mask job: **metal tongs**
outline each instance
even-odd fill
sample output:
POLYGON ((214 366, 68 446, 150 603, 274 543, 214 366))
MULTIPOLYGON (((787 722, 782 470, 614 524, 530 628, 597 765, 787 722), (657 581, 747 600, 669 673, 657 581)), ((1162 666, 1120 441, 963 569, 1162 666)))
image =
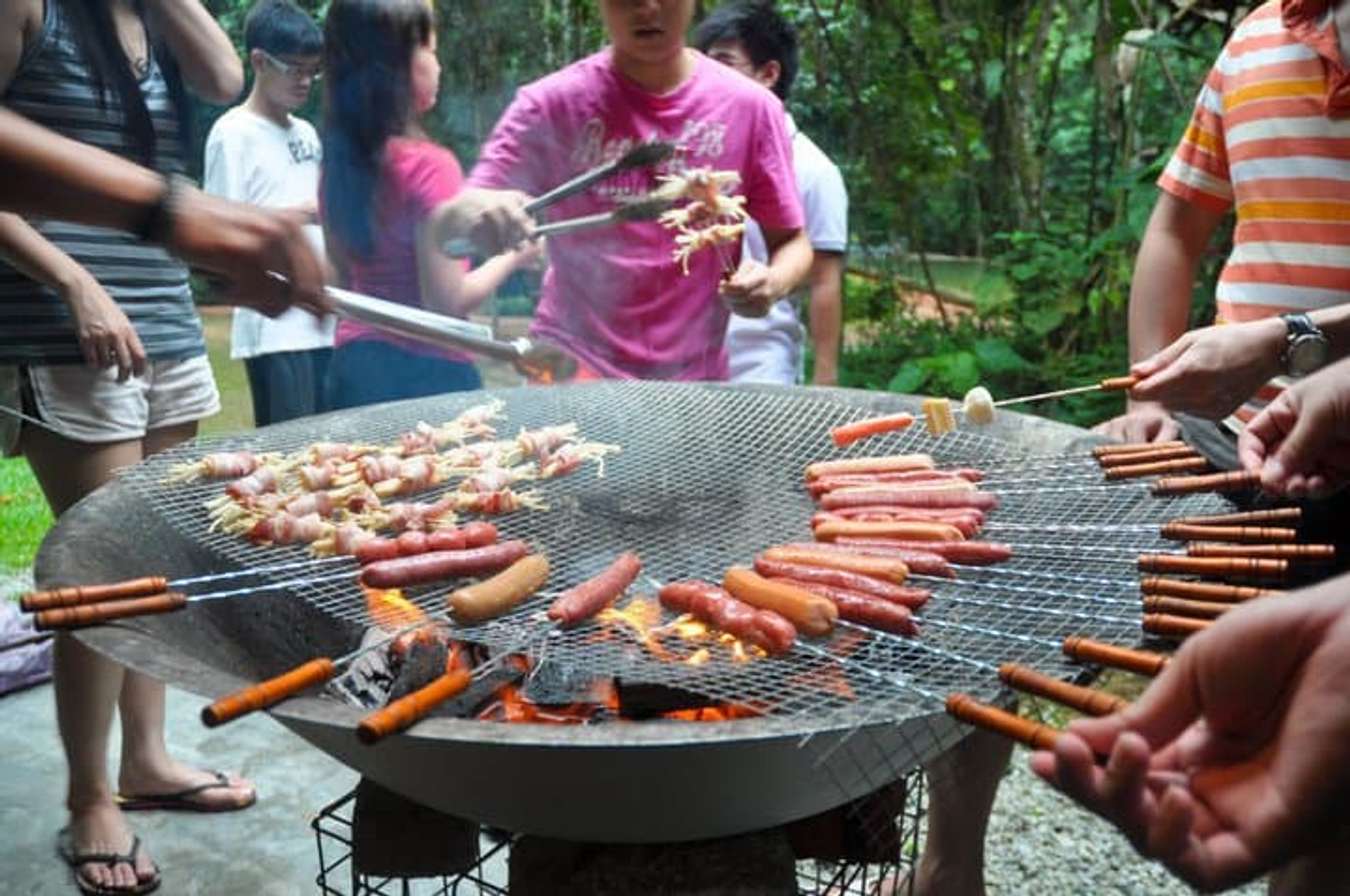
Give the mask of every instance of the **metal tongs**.
MULTIPOLYGON (((627 170, 653 166, 669 158, 677 149, 676 143, 653 141, 637 145, 619 157, 589 170, 554 188, 523 206, 523 210, 532 218, 545 209, 581 192, 593 184, 627 170)), ((627 221, 655 219, 673 204, 673 199, 654 193, 641 198, 623 203, 610 212, 590 215, 544 224, 534 229, 533 236, 538 238, 606 226, 627 221)), ((468 238, 456 238, 444 243, 441 250, 451 257, 467 257, 475 254, 475 248, 468 238)))
POLYGON ((326 287, 325 292, 332 302, 336 314, 392 332, 431 343, 509 362, 530 380, 541 383, 552 383, 570 379, 575 373, 578 365, 575 358, 552 343, 521 337, 507 341, 496 338, 490 327, 418 308, 335 287, 326 287))

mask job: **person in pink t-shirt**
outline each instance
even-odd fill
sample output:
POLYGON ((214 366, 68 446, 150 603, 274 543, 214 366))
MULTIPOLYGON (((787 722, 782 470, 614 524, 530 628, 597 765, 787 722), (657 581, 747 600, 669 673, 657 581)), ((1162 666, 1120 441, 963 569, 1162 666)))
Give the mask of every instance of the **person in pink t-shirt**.
MULTIPOLYGON (((454 154, 426 138, 417 120, 435 104, 440 75, 432 7, 423 0, 335 0, 327 16, 325 38, 326 95, 321 205, 327 247, 344 284, 352 290, 462 318, 484 301, 517 266, 538 252, 530 248, 497 256, 471 272, 433 248, 425 224, 433 209, 458 193, 464 178, 454 154)), ((330 375, 332 407, 340 408, 481 387, 481 378, 467 356, 382 331, 362 323, 343 319, 338 326, 330 375)))
POLYGON ((488 254, 528 240, 533 224, 521 209, 528 199, 645 141, 673 141, 680 149, 656 168, 629 170, 551 208, 550 218, 559 219, 612 210, 618 202, 652 191, 659 175, 699 168, 736 171, 749 214, 762 226, 771 253, 767 265, 747 261, 735 268, 738 245, 694 253, 687 276, 673 259, 673 233, 655 221, 634 222, 549 238, 550 265, 531 332, 579 358, 583 371, 599 376, 685 380, 725 379, 728 365, 723 346, 730 311, 760 316, 796 286, 810 267, 813 252, 805 234, 781 103, 772 93, 685 46, 685 33, 692 18, 693 0, 653 0, 645 3, 599 0, 611 46, 521 89, 495 128, 462 194, 433 213, 437 246, 467 240, 488 254))

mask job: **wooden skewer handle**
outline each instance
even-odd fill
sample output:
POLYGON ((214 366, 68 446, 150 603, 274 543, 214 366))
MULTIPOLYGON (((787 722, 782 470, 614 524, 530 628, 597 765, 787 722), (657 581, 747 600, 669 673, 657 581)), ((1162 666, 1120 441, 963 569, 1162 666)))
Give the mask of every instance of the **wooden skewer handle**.
POLYGON ((358 725, 357 736, 366 745, 374 744, 385 737, 405 729, 424 717, 435 707, 465 690, 473 678, 467 670, 458 669, 447 673, 426 686, 403 697, 364 718, 358 725))
POLYGON ((1088 662, 1124 670, 1151 677, 1161 673, 1171 658, 1165 654, 1122 647, 1077 636, 1066 638, 1063 644, 1063 651, 1067 656, 1080 662, 1088 662))
POLYGON ((1183 445, 1178 447, 1159 449, 1149 451, 1121 452, 1107 454, 1098 458, 1099 465, 1104 468, 1109 468, 1121 466, 1200 457, 1199 453, 1189 446, 1183 445))
POLYGON ((1206 475, 1166 477, 1154 483, 1153 490, 1157 495, 1173 495, 1212 492, 1218 493, 1251 489, 1259 486, 1260 474, 1255 471, 1230 471, 1206 475))
POLYGON ((151 596, 66 607, 60 607, 38 612, 33 619, 36 630, 74 629, 92 626, 118 619, 171 612, 185 607, 188 602, 187 596, 180 592, 167 592, 151 596))
POLYGON ((946 708, 949 714, 962 721, 977 727, 1004 735, 1034 749, 1052 750, 1059 736, 1059 731, 1049 726, 1032 721, 975 700, 968 695, 956 693, 949 696, 946 701, 946 708))
POLYGON ((1242 557, 1268 559, 1285 559, 1295 562, 1333 562, 1336 555, 1336 546, 1329 544, 1221 544, 1203 542, 1194 542, 1187 545, 1187 554, 1196 557, 1242 557))
POLYGON ((215 727, 253 712, 267 708, 309 687, 328 681, 336 675, 337 669, 334 661, 325 657, 309 661, 283 674, 258 683, 221 698, 204 708, 201 713, 202 723, 208 727, 215 727))
POLYGON ((1168 554, 1145 554, 1138 557, 1137 567, 1140 572, 1155 573, 1206 575, 1216 577, 1263 578, 1281 578, 1287 575, 1289 566, 1288 559, 1258 559, 1231 557, 1197 557, 1168 554))
POLYGON ((1221 601, 1231 603, 1262 597, 1283 594, 1283 591, 1217 583, 1192 581, 1150 576, 1141 580, 1141 593, 1145 595, 1162 595, 1210 601, 1221 601))
POLYGON ((1175 519, 1173 523, 1183 525, 1214 526, 1244 525, 1254 523, 1287 523, 1296 524, 1302 520, 1302 509, 1297 507, 1284 507, 1224 514, 1188 516, 1175 519))
POLYGON ((1174 440, 1161 442, 1125 443, 1113 443, 1094 446, 1092 450, 1093 456, 1099 459, 1105 457, 1133 453, 1145 453, 1168 449, 1188 447, 1184 441, 1174 440))
POLYGON ((1207 602, 1167 596, 1145 595, 1142 599, 1143 610, 1149 614, 1165 614, 1202 619, 1216 619, 1236 605, 1230 602, 1207 602))
POLYGON ((1173 521, 1163 525, 1161 535, 1169 540, 1188 541, 1226 542, 1242 544, 1286 543, 1296 541, 1297 529, 1276 527, 1199 525, 1173 521))
POLYGON ((1197 473, 1212 469, 1209 462, 1204 456, 1144 463, 1122 465, 1105 468, 1104 477, 1107 481, 1117 481, 1125 479, 1179 473, 1197 473))
POLYGON ((1143 630, 1151 634, 1173 638, 1184 638, 1204 630, 1212 623, 1212 619, 1200 619, 1164 614, 1147 614, 1143 617, 1142 624, 1143 630))
POLYGON ((1139 377, 1132 375, 1106 378, 1099 382, 1099 387, 1105 391, 1123 391, 1128 390, 1138 383, 1139 377))
POLYGON ((1128 701, 1102 691, 1065 682, 1023 665, 1015 663, 1005 663, 999 667, 999 677, 1013 689, 1049 699, 1089 715, 1104 716, 1121 710, 1129 705, 1128 701))
POLYGON ((27 593, 19 600, 22 611, 31 613, 51 609, 147 595, 154 595, 166 591, 168 580, 163 577, 143 577, 122 582, 68 587, 27 593))

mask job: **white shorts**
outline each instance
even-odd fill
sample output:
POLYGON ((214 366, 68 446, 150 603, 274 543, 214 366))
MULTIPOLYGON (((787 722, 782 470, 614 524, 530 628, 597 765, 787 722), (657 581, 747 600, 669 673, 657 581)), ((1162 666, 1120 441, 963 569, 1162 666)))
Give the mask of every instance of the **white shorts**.
POLYGON ((220 411, 219 395, 206 354, 183 360, 148 362, 146 373, 118 383, 116 367, 95 371, 81 364, 21 367, 21 383, 33 404, 26 410, 66 439, 89 443, 107 443, 142 439, 148 431, 201 420, 220 411))

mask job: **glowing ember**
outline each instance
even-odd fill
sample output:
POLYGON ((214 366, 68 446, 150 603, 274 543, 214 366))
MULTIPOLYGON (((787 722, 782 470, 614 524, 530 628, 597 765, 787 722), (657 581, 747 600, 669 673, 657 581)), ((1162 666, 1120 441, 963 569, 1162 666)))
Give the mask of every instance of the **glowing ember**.
POLYGON ((699 648, 685 660, 686 664, 692 666, 699 666, 705 664, 711 657, 711 652, 706 648, 699 648))
POLYGON ((379 590, 363 586, 368 611, 375 624, 386 629, 395 629, 419 623, 426 618, 425 614, 415 605, 406 599, 400 589, 379 590))

